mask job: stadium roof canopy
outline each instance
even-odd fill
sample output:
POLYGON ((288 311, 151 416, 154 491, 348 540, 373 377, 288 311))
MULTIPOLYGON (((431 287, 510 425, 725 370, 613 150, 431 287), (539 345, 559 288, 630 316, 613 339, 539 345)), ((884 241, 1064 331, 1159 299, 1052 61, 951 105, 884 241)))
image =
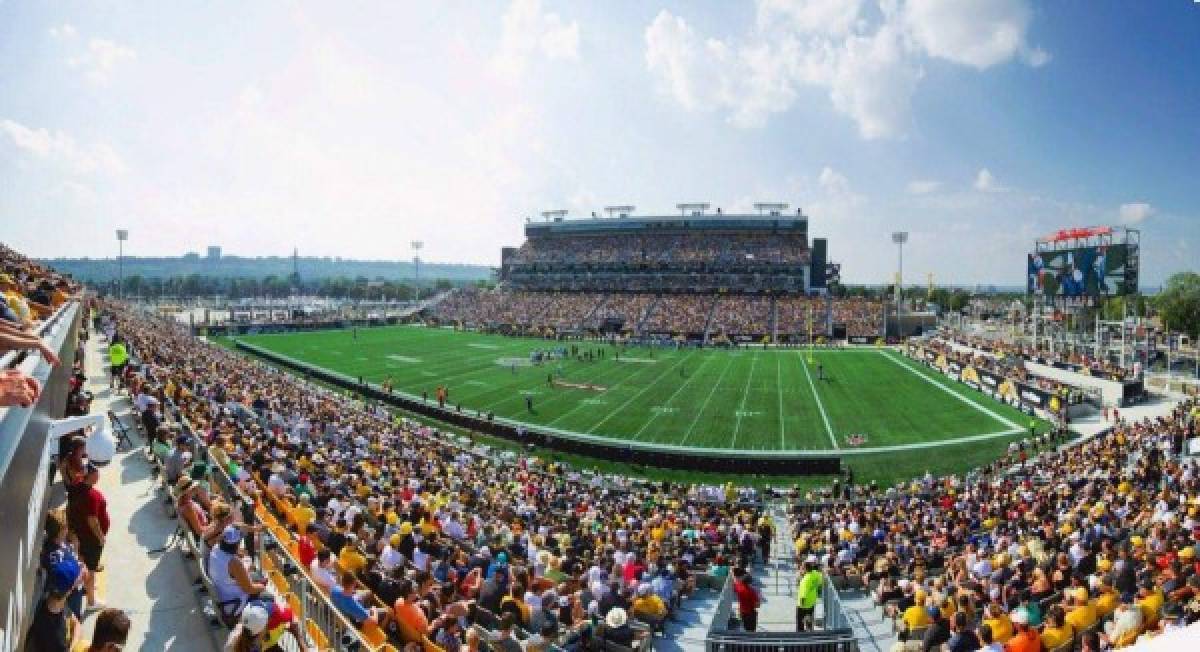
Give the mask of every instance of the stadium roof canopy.
POLYGON ((755 231, 807 233, 807 217, 802 214, 794 215, 725 214, 719 214, 655 216, 657 215, 569 218, 560 215, 545 221, 529 221, 525 226, 526 237, 554 235, 576 235, 676 231, 755 231))

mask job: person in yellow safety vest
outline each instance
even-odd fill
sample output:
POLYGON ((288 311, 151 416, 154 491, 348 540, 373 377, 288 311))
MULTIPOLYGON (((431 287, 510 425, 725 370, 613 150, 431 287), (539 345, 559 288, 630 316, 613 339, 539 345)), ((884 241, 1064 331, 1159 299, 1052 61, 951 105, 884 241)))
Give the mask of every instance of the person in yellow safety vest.
POLYGON ((128 352, 123 341, 118 337, 109 345, 108 354, 111 372, 111 376, 110 385, 115 385, 117 381, 121 376, 128 361, 128 352))
POLYGON ((804 564, 804 573, 799 580, 797 594, 796 628, 798 632, 814 630, 814 615, 815 607, 822 591, 824 576, 817 568, 817 559, 811 555, 804 564))

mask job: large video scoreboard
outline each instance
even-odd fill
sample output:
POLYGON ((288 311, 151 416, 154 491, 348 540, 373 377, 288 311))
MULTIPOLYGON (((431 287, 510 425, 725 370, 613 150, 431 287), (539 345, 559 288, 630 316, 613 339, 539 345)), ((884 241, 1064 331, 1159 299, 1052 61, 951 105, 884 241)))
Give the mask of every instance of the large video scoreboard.
POLYGON ((1135 294, 1138 290, 1138 268, 1136 258, 1136 245, 1122 244, 1090 246, 1035 252, 1028 255, 1027 288, 1028 293, 1053 298, 1108 297, 1135 294))

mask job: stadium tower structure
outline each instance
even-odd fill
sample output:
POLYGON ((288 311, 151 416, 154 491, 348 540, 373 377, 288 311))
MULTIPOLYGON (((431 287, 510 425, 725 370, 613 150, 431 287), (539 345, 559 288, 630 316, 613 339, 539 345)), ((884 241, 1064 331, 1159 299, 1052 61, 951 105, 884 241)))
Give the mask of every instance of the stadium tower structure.
MULTIPOLYGON (((608 217, 568 218, 565 211, 545 211, 540 219, 527 220, 523 246, 503 249, 499 278, 512 291, 538 293, 593 293, 604 296, 633 294, 667 298, 676 295, 700 295, 710 300, 742 297, 766 306, 770 318, 757 321, 765 332, 741 333, 746 337, 775 336, 776 298, 825 294, 827 277, 826 239, 809 240, 808 217, 800 210, 787 214, 788 203, 755 204, 757 214, 710 213, 708 204, 678 204, 679 215, 633 215, 634 206, 607 207, 608 217)), ((697 320, 696 331, 668 333, 695 338, 709 335, 718 307, 712 300, 709 318, 697 320)), ((638 324, 609 321, 595 324, 597 330, 653 332, 653 326, 640 330, 638 324)), ((817 334, 825 335, 830 328, 829 309, 823 301, 818 310, 817 334)))

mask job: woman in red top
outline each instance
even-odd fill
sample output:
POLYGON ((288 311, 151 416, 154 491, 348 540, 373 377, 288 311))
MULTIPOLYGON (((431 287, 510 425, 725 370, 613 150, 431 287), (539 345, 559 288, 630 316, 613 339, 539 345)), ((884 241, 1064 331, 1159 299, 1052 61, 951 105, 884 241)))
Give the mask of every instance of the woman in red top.
POLYGON ((755 631, 757 626, 757 611, 761 601, 758 591, 751 585, 752 577, 744 568, 735 570, 734 590, 738 605, 739 614, 743 624, 743 628, 747 631, 755 631))

